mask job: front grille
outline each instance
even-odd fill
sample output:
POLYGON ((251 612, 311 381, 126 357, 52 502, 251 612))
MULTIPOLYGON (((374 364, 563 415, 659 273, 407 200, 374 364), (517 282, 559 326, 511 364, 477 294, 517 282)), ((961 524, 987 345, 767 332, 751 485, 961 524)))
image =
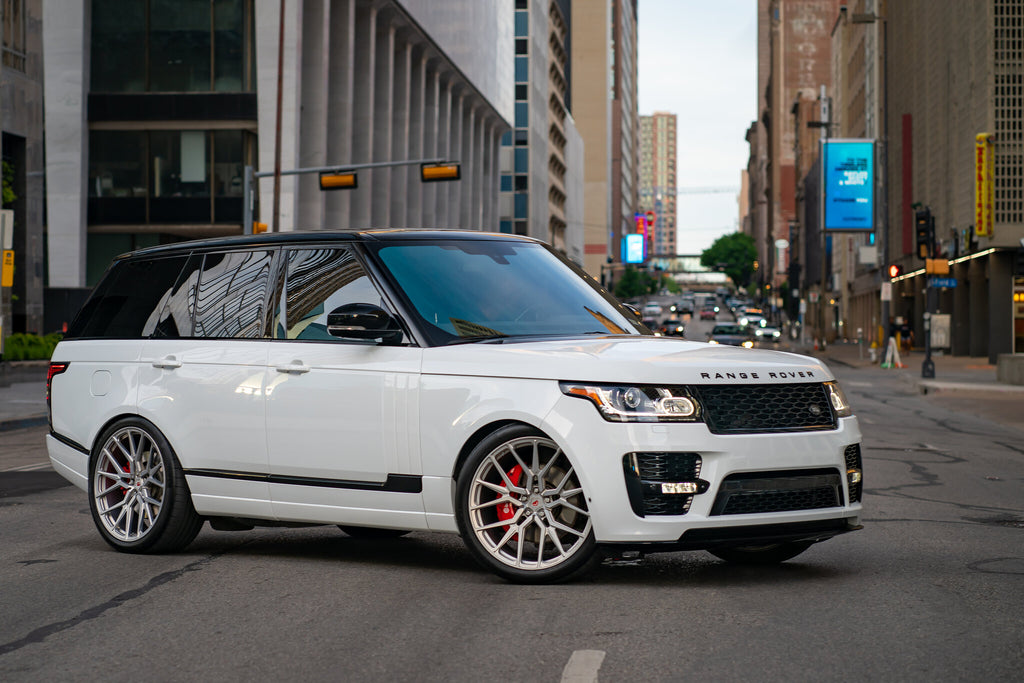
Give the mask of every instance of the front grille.
POLYGON ((723 481, 711 510, 711 515, 729 515, 780 512, 839 507, 843 506, 842 481, 840 473, 833 469, 809 470, 734 474, 727 477, 723 481))
POLYGON ((638 517, 653 516, 683 515, 688 513, 694 495, 661 493, 661 483, 699 482, 701 459, 697 453, 650 452, 626 454, 623 459, 624 473, 631 506, 638 517))
POLYGON ((717 434, 737 434, 836 429, 837 423, 830 406, 825 387, 820 383, 796 383, 788 384, 732 385, 699 385, 691 388, 701 405, 705 421, 710 431, 717 434))
MULTIPOLYGON (((845 459, 847 470, 856 470, 862 473, 862 462, 860 444, 851 444, 845 450, 845 459)), ((860 502, 862 494, 863 478, 858 483, 849 483, 849 493, 851 502, 860 502)))

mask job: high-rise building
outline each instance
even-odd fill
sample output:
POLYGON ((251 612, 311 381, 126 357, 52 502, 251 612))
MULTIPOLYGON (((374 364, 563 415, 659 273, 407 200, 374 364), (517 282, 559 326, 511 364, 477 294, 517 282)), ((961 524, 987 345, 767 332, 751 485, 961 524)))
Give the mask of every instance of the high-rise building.
POLYGON ((41 29, 42 0, 6 0, 2 6, 2 61, 0 65, 0 149, 2 153, 5 216, 10 219, 10 244, 0 246, 14 252, 12 286, 0 289, 0 331, 4 336, 17 332, 44 332, 44 233, 43 120, 43 50, 41 29))
POLYGON ((278 135, 282 170, 425 159, 447 159, 461 162, 461 181, 421 184, 418 164, 359 171, 356 189, 322 193, 315 174, 281 176, 278 215, 273 217, 273 180, 258 180, 257 219, 280 230, 388 227, 456 227, 498 231, 498 147, 514 116, 513 13, 508 6, 464 0, 308 0, 281 4, 251 0, 135 0, 42 0, 46 99, 46 161, 49 285, 77 289, 93 284, 114 255, 135 248, 188 238, 243 233, 243 167, 273 172, 278 135), (283 63, 279 72, 279 28, 284 20, 283 63), (278 81, 281 86, 281 121, 277 121, 278 81))
POLYGON ((576 123, 585 145, 584 196, 585 201, 584 232, 585 269, 595 278, 603 276, 606 284, 622 269, 621 237, 634 229, 634 214, 638 209, 638 170, 636 159, 639 133, 637 103, 637 0, 613 0, 606 2, 591 1, 574 5, 572 32, 572 66, 571 96, 576 123))
POLYGON ((500 231, 533 236, 546 241, 578 263, 583 264, 583 230, 582 201, 583 163, 582 142, 570 112, 571 44, 571 3, 567 0, 515 0, 515 102, 514 129, 503 135, 500 166, 501 176, 500 231))
POLYGON ((639 174, 639 192, 640 210, 647 215, 653 214, 655 219, 649 239, 649 248, 652 255, 674 257, 676 253, 676 200, 677 196, 676 179, 676 133, 677 115, 666 112, 655 112, 651 116, 640 116, 639 174))

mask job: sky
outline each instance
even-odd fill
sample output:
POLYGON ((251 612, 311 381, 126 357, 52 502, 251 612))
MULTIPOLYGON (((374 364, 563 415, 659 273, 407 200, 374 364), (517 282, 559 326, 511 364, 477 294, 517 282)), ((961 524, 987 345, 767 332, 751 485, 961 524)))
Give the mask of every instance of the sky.
POLYGON ((699 254, 721 236, 738 230, 738 189, 749 154, 745 133, 757 116, 757 0, 638 0, 638 105, 641 116, 664 110, 677 115, 677 185, 682 188, 735 187, 737 192, 709 194, 680 194, 677 203, 677 251, 681 254, 699 254))

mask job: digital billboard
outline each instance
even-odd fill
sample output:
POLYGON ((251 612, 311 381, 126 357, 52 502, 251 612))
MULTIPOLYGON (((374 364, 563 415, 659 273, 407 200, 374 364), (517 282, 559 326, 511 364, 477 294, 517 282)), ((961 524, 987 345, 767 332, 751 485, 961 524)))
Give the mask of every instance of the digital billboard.
POLYGON ((823 143, 825 225, 826 231, 874 231, 874 200, 875 170, 874 139, 826 139, 823 143))
POLYGON ((622 239, 622 262, 629 264, 638 264, 644 262, 645 240, 643 234, 627 234, 622 239))

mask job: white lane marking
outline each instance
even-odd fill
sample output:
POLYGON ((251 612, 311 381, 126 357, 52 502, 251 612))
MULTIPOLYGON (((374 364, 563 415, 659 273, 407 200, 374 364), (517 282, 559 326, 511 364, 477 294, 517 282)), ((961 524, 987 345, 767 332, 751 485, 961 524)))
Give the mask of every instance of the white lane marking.
POLYGON ((561 683, 595 683, 598 679, 597 674, 606 655, 605 651, 595 650, 578 650, 573 652, 562 674, 561 683))

